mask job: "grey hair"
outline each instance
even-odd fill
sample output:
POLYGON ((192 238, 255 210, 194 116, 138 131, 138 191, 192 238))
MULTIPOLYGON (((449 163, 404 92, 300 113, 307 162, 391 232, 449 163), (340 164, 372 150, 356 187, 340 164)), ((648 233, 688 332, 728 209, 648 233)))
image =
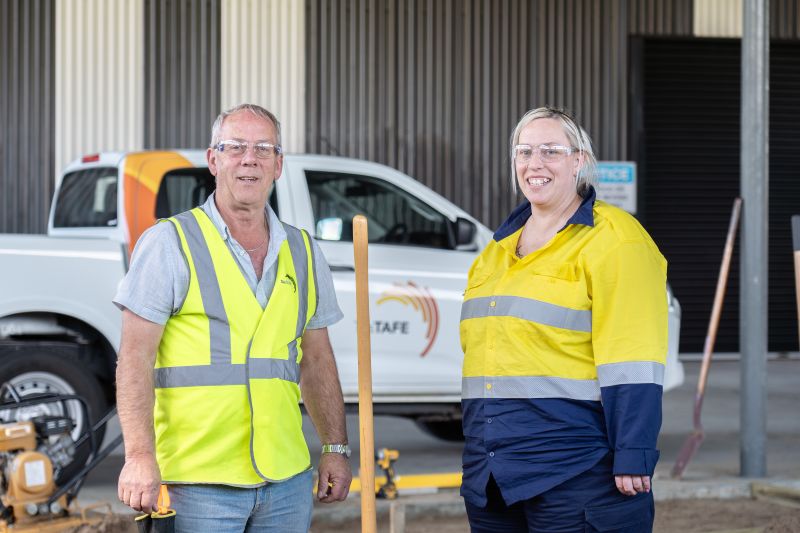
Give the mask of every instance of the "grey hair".
POLYGON ((270 120, 273 124, 277 132, 277 144, 281 146, 281 129, 279 121, 274 114, 259 105, 247 103, 243 103, 233 107, 219 114, 212 126, 211 141, 211 148, 215 146, 221 141, 220 134, 224 120, 229 116, 242 111, 247 111, 258 117, 270 120))
POLYGON ((593 151, 590 137, 566 111, 547 106, 528 111, 520 120, 513 131, 510 139, 511 173, 512 189, 516 194, 517 186, 516 168, 514 161, 514 149, 518 142, 522 129, 535 120, 540 119, 554 119, 559 122, 571 145, 579 151, 582 157, 582 163, 575 178, 576 184, 576 192, 582 196, 588 191, 590 186, 596 185, 596 171, 597 161, 593 151))

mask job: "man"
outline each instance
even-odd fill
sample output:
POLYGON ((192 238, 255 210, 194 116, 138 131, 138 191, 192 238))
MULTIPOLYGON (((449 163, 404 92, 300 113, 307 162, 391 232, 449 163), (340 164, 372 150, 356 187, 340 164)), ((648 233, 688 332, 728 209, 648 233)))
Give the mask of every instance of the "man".
POLYGON ((122 337, 117 372, 117 405, 124 438, 125 460, 118 486, 119 499, 134 509, 148 512, 156 506, 160 483, 168 483, 172 506, 176 511, 176 531, 307 531, 311 521, 312 487, 309 453, 303 437, 298 402, 300 394, 324 445, 318 471, 317 499, 328 504, 346 498, 351 480, 342 393, 326 328, 343 317, 335 298, 330 271, 317 245, 304 232, 280 222, 268 204, 268 194, 282 171, 279 122, 268 110, 246 103, 219 115, 213 127, 211 147, 207 151, 208 168, 216 178, 216 190, 202 206, 155 225, 140 238, 132 256, 131 267, 113 301, 123 310, 122 337))

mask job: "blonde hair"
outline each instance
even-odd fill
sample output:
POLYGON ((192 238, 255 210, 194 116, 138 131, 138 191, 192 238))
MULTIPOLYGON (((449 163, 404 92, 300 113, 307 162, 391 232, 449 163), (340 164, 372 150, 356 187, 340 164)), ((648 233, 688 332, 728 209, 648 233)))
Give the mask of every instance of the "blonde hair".
POLYGON ((566 111, 552 107, 546 106, 527 111, 517 124, 513 131, 510 139, 511 175, 512 189, 516 193, 517 181, 516 170, 514 160, 514 149, 518 142, 522 129, 535 120, 540 119, 554 119, 559 122, 572 147, 578 150, 582 158, 582 162, 575 179, 576 183, 576 192, 582 196, 588 191, 589 187, 596 184, 596 171, 597 162, 594 154, 589 136, 566 111))

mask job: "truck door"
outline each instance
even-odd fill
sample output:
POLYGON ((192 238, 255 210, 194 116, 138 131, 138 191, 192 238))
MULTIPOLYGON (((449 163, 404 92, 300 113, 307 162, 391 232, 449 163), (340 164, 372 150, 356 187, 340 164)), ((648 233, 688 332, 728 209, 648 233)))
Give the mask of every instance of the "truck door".
POLYGON ((332 269, 338 300, 346 318, 329 330, 336 355, 345 395, 351 397, 357 393, 357 362, 352 231, 352 216, 363 213, 369 220, 370 299, 373 383, 376 400, 386 401, 399 396, 425 402, 425 396, 451 396, 457 401, 461 389, 460 374, 462 355, 458 339, 458 327, 462 297, 467 272, 475 253, 456 251, 453 239, 452 221, 416 196, 378 176, 306 169, 305 176, 313 213, 315 235, 332 269))

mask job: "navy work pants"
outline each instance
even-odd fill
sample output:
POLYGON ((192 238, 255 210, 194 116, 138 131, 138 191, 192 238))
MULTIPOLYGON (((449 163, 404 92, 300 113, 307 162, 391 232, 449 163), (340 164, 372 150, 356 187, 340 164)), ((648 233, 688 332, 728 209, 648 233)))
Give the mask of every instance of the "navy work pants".
POLYGON ((590 470, 528 500, 506 505, 494 479, 491 475, 487 487, 488 506, 482 508, 466 503, 466 509, 472 533, 591 533, 598 532, 631 533, 651 533, 654 519, 654 505, 652 493, 641 493, 634 496, 624 496, 617 490, 612 472, 612 460, 610 455, 590 470))

